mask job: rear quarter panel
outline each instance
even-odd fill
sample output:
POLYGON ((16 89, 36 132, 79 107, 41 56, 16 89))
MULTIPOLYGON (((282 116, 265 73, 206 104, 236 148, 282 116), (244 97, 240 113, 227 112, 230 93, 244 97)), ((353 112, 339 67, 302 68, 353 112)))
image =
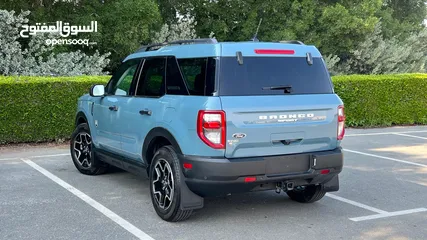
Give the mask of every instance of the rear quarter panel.
POLYGON ((157 127, 162 127, 166 129, 174 136, 180 147, 183 154, 188 155, 206 156, 215 157, 224 157, 224 150, 213 149, 201 141, 197 134, 197 118, 199 110, 221 110, 221 103, 219 97, 189 96, 175 96, 167 95, 162 98, 162 101, 167 102, 162 119, 156 119, 156 126, 153 125, 152 128, 157 127))

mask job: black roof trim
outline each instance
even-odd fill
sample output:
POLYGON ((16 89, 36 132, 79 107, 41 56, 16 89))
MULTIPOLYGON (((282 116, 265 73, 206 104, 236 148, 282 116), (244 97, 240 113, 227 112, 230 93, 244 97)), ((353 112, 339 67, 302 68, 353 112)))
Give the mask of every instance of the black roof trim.
POLYGON ((156 50, 164 46, 173 45, 193 44, 214 44, 218 43, 216 39, 212 38, 203 38, 199 39, 191 39, 172 41, 170 42, 158 43, 147 45, 141 46, 139 50, 136 52, 142 52, 156 50))

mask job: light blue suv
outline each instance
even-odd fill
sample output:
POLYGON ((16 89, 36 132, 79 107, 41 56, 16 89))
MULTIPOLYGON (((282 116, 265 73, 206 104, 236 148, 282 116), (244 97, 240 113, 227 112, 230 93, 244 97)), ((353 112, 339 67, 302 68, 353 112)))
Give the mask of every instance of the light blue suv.
POLYGON ((343 159, 340 143, 344 136, 344 110, 342 101, 334 92, 330 77, 320 53, 314 46, 308 46, 296 41, 271 43, 267 42, 227 42, 219 43, 214 39, 194 39, 145 46, 125 59, 106 86, 96 85, 91 88, 90 93, 81 97, 78 102, 75 131, 72 135, 70 147, 74 164, 81 173, 92 175, 103 173, 112 165, 134 173, 148 176, 152 201, 157 214, 166 221, 179 221, 187 219, 194 209, 203 208, 203 197, 259 190, 273 190, 286 192, 290 198, 298 202, 309 203, 321 199, 327 192, 339 190, 338 174, 342 171, 343 159))

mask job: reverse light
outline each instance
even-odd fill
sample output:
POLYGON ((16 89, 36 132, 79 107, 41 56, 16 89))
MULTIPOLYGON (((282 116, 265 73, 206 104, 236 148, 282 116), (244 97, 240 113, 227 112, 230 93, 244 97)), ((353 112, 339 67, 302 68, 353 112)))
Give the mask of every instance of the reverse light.
POLYGON ((225 149, 226 128, 225 111, 200 110, 198 113, 197 128, 197 132, 199 137, 204 143, 213 148, 218 149, 225 149))
POLYGON ((255 49, 255 53, 258 54, 280 54, 291 55, 295 54, 295 51, 293 50, 287 50, 271 49, 255 49))
POLYGON ((341 104, 338 108, 338 123, 337 138, 338 140, 342 140, 344 138, 345 132, 345 119, 346 119, 344 111, 344 106, 342 105, 341 104))

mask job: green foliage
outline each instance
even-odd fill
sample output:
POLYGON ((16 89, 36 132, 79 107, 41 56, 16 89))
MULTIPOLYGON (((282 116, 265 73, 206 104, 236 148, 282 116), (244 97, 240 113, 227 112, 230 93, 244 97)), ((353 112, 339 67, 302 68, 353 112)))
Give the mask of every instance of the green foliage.
POLYGON ((369 127, 398 125, 415 124, 427 124, 427 74, 399 74, 395 75, 360 75, 338 76, 333 77, 335 91, 341 98, 345 105, 345 112, 347 117, 346 124, 351 127, 369 127))
POLYGON ((425 72, 427 60, 427 28, 418 33, 414 33, 402 41, 395 37, 388 39, 384 39, 382 32, 382 26, 378 24, 373 33, 369 34, 354 50, 350 51, 351 55, 346 60, 339 62, 335 61, 337 58, 326 57, 325 59, 328 64, 329 70, 334 74, 341 74, 345 75, 354 74, 379 74, 404 73, 425 72))
POLYGON ((194 18, 191 18, 183 17, 176 22, 177 23, 165 24, 163 25, 159 32, 155 33, 154 37, 153 37, 151 42, 156 43, 170 42, 173 41, 187 39, 196 39, 197 37, 194 27, 195 25, 194 18))
MULTIPOLYGON (((92 14, 98 14, 98 21, 99 31, 98 38, 93 40, 99 43, 97 47, 100 51, 111 52, 111 61, 110 70, 114 70, 126 56, 138 49, 141 45, 142 42, 150 42, 151 32, 155 29, 160 28, 161 18, 158 8, 154 0, 116 0, 114 1, 107 1, 98 8, 96 12, 92 12, 92 14)), ((80 8, 84 8, 83 4, 80 8)))
POLYGON ((379 14, 379 18, 380 16, 384 25, 384 35, 386 39, 393 37, 399 36, 401 40, 413 33, 420 31, 423 27, 421 24, 427 16, 427 8, 425 0, 384 0, 383 9, 379 14))
POLYGON ((110 62, 107 58, 109 54, 100 54, 96 51, 91 55, 87 55, 79 50, 66 52, 55 52, 55 47, 45 45, 46 39, 57 37, 55 34, 39 34, 28 39, 21 39, 19 33, 21 25, 28 23, 27 17, 29 12, 22 12, 16 15, 14 11, 0 10, 0 75, 15 75, 38 76, 48 76, 52 75, 61 76, 92 75, 104 75, 103 68, 110 62), (26 44, 21 44, 24 40, 29 42, 26 44))
MULTIPOLYGON (((330 1, 295 0, 291 1, 275 0, 258 1, 254 0, 219 0, 215 1, 205 0, 174 0, 158 0, 161 6, 169 6, 172 2, 178 14, 187 14, 194 17, 197 23, 196 32, 198 36, 207 37, 212 31, 220 41, 246 41, 252 38, 261 18, 262 22, 258 36, 260 40, 267 41, 290 40, 301 40, 307 43, 320 46, 322 51, 327 54, 343 55, 357 45, 358 41, 363 40, 366 34, 373 31, 375 25, 380 19, 375 15, 381 10, 382 0, 330 1)), ((171 13, 168 11, 165 17, 170 18, 171 13)))
MULTIPOLYGON (((75 117, 78 97, 88 92, 89 88, 95 84, 105 84, 109 77, 104 76, 82 77, 0 77, 0 100, 4 107, 0 109, 0 144, 19 142, 38 142, 69 138, 74 126, 75 117)), ((427 74, 401 74, 399 75, 361 75, 339 76, 333 77, 335 92, 344 100, 348 127, 362 127, 385 126, 409 124, 427 124, 427 78, 427 74)), ((152 83, 160 84, 159 80, 152 83)))
MULTIPOLYGON (((33 12, 29 17, 30 23, 41 22, 52 22, 60 20, 77 25, 86 24, 93 20, 98 21, 98 33, 80 34, 86 38, 99 44, 86 47, 76 46, 61 46, 54 49, 55 53, 81 50, 84 54, 93 55, 97 49, 102 54, 111 52, 110 63, 105 70, 112 72, 125 56, 139 48, 141 42, 147 43, 182 38, 191 38, 197 36, 204 38, 214 34, 219 41, 246 41, 252 38, 261 19, 263 20, 257 37, 263 41, 297 40, 316 45, 325 56, 338 56, 342 64, 353 56, 353 52, 374 30, 376 24, 381 21, 383 28, 381 33, 384 41, 395 39, 404 42, 408 37, 415 36, 423 29, 422 22, 426 17, 427 9, 424 0, 324 0, 320 1, 306 0, 266 0, 262 1, 256 0, 77 0, 68 1, 62 0, 1 0, 0 9, 15 10, 18 14, 21 10, 33 12), (191 20, 187 22, 178 22, 183 17, 191 20)), ((26 45, 28 41, 20 39, 21 44, 26 45)))
POLYGON ((376 24, 379 20, 375 15, 380 10, 382 2, 381 0, 360 0, 358 1, 339 1, 335 4, 325 6, 318 21, 318 33, 316 38, 317 46, 320 47, 324 54, 334 54, 341 57, 346 55, 351 50, 355 48, 360 41, 362 41, 367 34, 373 31, 376 24))
POLYGON ((49 141, 68 138, 73 130, 73 126, 75 118, 78 97, 88 92, 90 87, 95 84, 105 84, 109 78, 108 76, 82 76, 78 77, 0 77, 0 101, 3 105, 0 109, 0 144, 19 142, 34 142, 49 141))
POLYGON ((98 21, 98 33, 93 33, 79 34, 76 38, 88 39, 92 42, 96 42, 96 45, 84 46, 62 46, 54 49, 55 51, 64 52, 79 50, 91 55, 98 51, 102 54, 111 53, 109 57, 111 60, 106 70, 110 72, 114 70, 126 56, 139 48, 142 42, 149 42, 152 35, 155 31, 161 27, 161 18, 159 10, 155 0, 89 0, 69 1, 47 0, 2 0, 0 3, 0 9, 15 10, 18 14, 21 10, 33 12, 29 17, 29 24, 42 23, 49 23, 57 21, 61 21, 68 22, 73 25, 87 25, 92 21, 98 21))

